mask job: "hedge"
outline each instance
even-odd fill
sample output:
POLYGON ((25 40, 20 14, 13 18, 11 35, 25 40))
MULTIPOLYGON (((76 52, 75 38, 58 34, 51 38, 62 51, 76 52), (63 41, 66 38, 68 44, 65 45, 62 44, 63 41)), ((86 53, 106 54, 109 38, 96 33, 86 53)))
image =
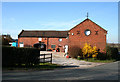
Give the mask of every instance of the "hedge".
POLYGON ((21 66, 23 64, 26 66, 30 66, 39 64, 39 60, 40 50, 33 48, 24 48, 10 47, 3 46, 2 49, 2 66, 5 67, 14 66, 18 65, 16 66, 21 66))
POLYGON ((106 53, 103 53, 99 52, 97 56, 97 59, 102 60, 107 60, 105 59, 109 60, 114 59, 116 60, 120 60, 120 55, 118 53, 118 49, 113 47, 107 46, 106 47, 106 51, 105 49, 106 53))
POLYGON ((108 59, 117 59, 119 55, 118 54, 118 49, 113 47, 107 46, 106 49, 106 54, 108 59))

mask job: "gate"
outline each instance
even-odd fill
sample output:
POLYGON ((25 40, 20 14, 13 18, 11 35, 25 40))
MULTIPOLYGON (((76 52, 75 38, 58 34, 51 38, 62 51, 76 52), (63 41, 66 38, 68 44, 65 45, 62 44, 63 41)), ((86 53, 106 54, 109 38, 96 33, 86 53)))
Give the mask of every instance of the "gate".
POLYGON ((52 53, 47 53, 49 54, 40 54, 40 63, 48 63, 46 62, 52 63, 52 53))

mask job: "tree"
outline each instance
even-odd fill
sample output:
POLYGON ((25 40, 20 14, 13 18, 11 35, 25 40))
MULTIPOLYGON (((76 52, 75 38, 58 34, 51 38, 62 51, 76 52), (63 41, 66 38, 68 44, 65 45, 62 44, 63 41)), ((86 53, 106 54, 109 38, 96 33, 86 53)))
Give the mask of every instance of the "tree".
POLYGON ((2 45, 9 45, 9 42, 13 41, 12 40, 11 36, 9 35, 2 35, 2 45))

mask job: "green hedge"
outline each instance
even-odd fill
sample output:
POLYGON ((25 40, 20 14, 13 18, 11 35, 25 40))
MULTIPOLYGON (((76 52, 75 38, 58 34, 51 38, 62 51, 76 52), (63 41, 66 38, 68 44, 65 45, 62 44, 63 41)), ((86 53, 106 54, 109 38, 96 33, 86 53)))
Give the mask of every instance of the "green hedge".
POLYGON ((107 58, 110 59, 117 59, 118 57, 118 49, 113 47, 107 46, 106 49, 107 58))
POLYGON ((4 67, 15 66, 17 66, 15 65, 20 66, 24 64, 26 66, 30 66, 39 64, 39 60, 40 50, 33 48, 24 48, 10 47, 3 46, 2 49, 2 66, 4 67))
POLYGON ((97 59, 102 60, 107 60, 105 59, 109 60, 113 59, 118 60, 120 60, 120 55, 118 53, 118 49, 113 47, 107 46, 106 47, 106 53, 103 53, 99 52, 97 56, 97 59))

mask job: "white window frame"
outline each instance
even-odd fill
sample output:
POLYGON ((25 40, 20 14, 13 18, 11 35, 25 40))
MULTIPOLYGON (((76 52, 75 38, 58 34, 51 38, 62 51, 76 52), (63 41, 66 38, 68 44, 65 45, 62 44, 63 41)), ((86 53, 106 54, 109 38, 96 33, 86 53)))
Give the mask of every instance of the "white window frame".
POLYGON ((42 41, 42 38, 40 37, 39 36, 38 41, 42 41))

